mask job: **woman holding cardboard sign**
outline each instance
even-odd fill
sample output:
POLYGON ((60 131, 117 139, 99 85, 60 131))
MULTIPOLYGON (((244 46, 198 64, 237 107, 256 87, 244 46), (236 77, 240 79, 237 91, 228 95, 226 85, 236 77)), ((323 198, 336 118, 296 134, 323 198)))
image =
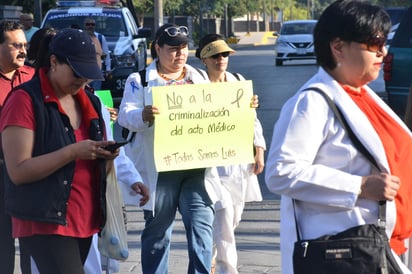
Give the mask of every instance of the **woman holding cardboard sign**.
POLYGON ((149 187, 151 192, 149 203, 144 206, 144 216, 146 223, 141 237, 142 245, 142 267, 143 273, 168 273, 168 259, 170 247, 170 240, 177 209, 178 208, 185 226, 188 243, 189 262, 188 273, 210 273, 212 254, 213 207, 204 184, 205 168, 186 170, 160 172, 156 171, 154 159, 154 115, 159 113, 158 107, 152 105, 152 99, 149 95, 152 87, 157 86, 178 85, 209 82, 206 75, 186 64, 188 56, 188 27, 171 24, 166 24, 158 29, 151 47, 151 54, 154 60, 147 68, 144 80, 139 73, 134 73, 129 76, 126 83, 123 100, 120 105, 118 121, 120 125, 127 128, 136 134, 131 143, 125 146, 126 153, 131 159, 142 176, 143 180, 149 187))
MULTIPOLYGON (((218 188, 219 198, 215 205, 215 209, 214 232, 213 231, 214 242, 212 272, 216 269, 216 273, 227 273, 234 274, 238 273, 237 268, 237 252, 234 231, 240 222, 244 207, 245 202, 258 201, 262 200, 259 184, 256 175, 262 173, 264 166, 264 151, 266 147, 260 122, 256 116, 255 121, 254 135, 255 163, 251 164, 234 165, 222 167, 217 167, 218 178, 213 185, 214 188, 218 188)), ((241 75, 228 72, 227 69, 230 54, 235 52, 228 46, 221 35, 215 34, 208 34, 201 39, 199 43, 199 47, 196 51, 196 57, 201 59, 207 70, 208 77, 211 82, 227 82, 245 80, 241 75)), ((252 105, 257 106, 257 96, 255 95, 252 105)))

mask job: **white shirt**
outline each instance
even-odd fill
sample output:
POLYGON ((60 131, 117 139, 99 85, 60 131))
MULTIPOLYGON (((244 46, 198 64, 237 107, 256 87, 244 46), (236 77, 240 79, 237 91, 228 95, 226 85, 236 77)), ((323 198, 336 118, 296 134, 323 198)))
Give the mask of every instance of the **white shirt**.
MULTIPOLYGON (((378 171, 373 169, 371 164, 352 144, 345 130, 337 120, 321 94, 308 91, 303 92, 299 91, 284 104, 275 126, 267 161, 265 179, 267 187, 270 191, 281 195, 281 239, 282 269, 283 273, 293 273, 292 260, 293 245, 296 240, 296 229, 292 199, 296 200, 296 213, 302 238, 307 239, 316 238, 326 234, 335 234, 351 227, 368 223, 376 223, 378 215, 378 202, 358 198, 362 177, 378 171)), ((366 116, 336 81, 325 71, 321 67, 317 74, 303 86, 302 90, 310 86, 317 86, 329 95, 342 112, 349 125, 362 143, 379 164, 382 172, 390 172, 384 149, 379 137, 366 116)), ((365 86, 366 91, 377 103, 381 107, 410 134, 409 131, 400 119, 372 90, 365 86)), ((396 206, 393 201, 387 203, 387 233, 390 238, 396 219, 396 206)), ((404 273, 410 273, 406 268, 404 273)))

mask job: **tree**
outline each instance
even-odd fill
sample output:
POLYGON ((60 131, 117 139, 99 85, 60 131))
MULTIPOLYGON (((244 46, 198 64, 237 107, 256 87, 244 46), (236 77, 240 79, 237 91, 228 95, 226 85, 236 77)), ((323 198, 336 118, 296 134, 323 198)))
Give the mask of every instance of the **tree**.
POLYGON ((152 14, 154 5, 153 0, 132 0, 138 19, 140 27, 144 21, 144 17, 146 13, 152 14))
MULTIPOLYGON (((225 7, 227 7, 227 13, 229 18, 260 13, 272 14, 275 9, 283 11, 283 18, 280 20, 304 19, 309 18, 313 15, 314 18, 318 18, 321 13, 333 0, 257 0, 253 1, 247 0, 163 0, 164 6, 164 14, 172 17, 175 15, 188 15, 196 17, 199 21, 200 16, 210 16, 223 17, 225 14, 225 7)), ((144 14, 153 14, 154 0, 132 0, 140 21, 143 22, 144 14)), ((23 6, 23 12, 30 12, 34 13, 34 1, 30 0, 2 0, 2 5, 23 6)), ((411 4, 411 0, 370 0, 371 3, 379 5, 383 7, 393 7, 400 6, 409 7, 411 4)), ((42 13, 44 14, 50 9, 56 7, 56 0, 39 0, 42 4, 42 13)))

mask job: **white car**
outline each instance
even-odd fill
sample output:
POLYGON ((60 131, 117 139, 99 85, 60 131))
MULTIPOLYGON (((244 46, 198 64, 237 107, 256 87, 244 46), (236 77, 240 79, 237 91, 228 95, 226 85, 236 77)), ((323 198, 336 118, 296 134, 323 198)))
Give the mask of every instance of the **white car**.
POLYGON ((277 36, 275 47, 275 56, 276 66, 282 66, 284 61, 292 60, 305 59, 316 59, 314 51, 313 37, 313 33, 317 20, 293 20, 284 22, 280 30, 280 33, 275 32, 274 35, 277 36))

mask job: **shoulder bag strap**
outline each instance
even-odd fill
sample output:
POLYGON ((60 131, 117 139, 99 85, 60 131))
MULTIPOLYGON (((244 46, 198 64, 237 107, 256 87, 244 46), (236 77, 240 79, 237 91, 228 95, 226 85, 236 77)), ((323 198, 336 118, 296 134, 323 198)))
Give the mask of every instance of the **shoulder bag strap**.
MULTIPOLYGON (((336 118, 340 122, 347 132, 356 149, 362 153, 378 170, 380 170, 379 166, 374 158, 371 154, 359 140, 356 135, 350 127, 348 123, 344 117, 341 111, 332 100, 324 91, 317 87, 310 87, 303 90, 304 91, 313 91, 317 92, 323 96, 326 101, 333 112, 336 118)), ((385 225, 386 221, 386 201, 379 201, 379 214, 378 221, 379 225, 385 225)), ((295 200, 293 198, 293 205, 294 213, 296 228, 297 235, 297 239, 300 240, 299 229, 296 216, 295 204, 295 200)))

